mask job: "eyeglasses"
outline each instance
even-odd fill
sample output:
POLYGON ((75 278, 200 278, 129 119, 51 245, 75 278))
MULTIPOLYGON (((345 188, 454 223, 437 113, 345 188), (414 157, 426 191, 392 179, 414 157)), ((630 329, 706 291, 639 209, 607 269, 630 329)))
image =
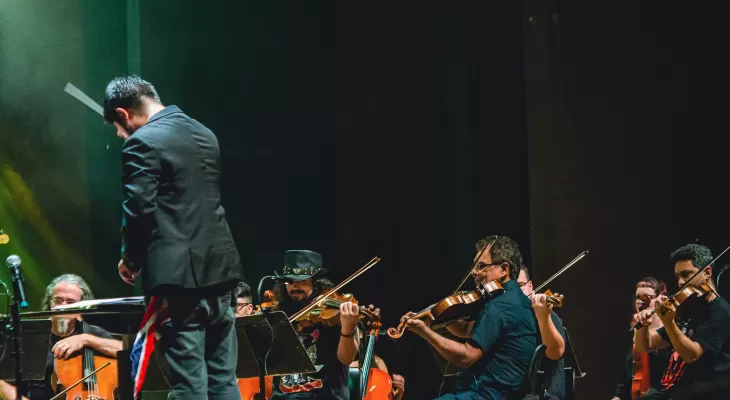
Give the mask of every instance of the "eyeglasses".
POLYGON ((480 272, 481 272, 488 268, 495 266, 500 266, 504 264, 505 264, 505 262, 495 263, 483 263, 479 262, 474 268, 475 271, 480 272))
POLYGON ((252 303, 237 303, 237 310, 241 310, 247 306, 250 305, 252 305, 252 303))
POLYGON ((53 297, 51 300, 51 304, 55 306, 65 304, 73 304, 79 301, 80 300, 62 298, 58 297, 53 297))

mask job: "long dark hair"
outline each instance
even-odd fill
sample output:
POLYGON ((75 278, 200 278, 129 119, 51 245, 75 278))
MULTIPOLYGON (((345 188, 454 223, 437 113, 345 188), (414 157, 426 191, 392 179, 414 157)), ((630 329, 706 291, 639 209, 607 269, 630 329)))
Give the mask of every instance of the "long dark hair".
POLYGON ((276 308, 278 310, 284 311, 287 315, 291 315, 309 303, 313 299, 335 286, 334 283, 325 277, 320 277, 313 279, 313 290, 311 295, 302 302, 295 301, 290 298, 286 289, 284 282, 278 282, 273 286, 274 299, 278 304, 276 308))

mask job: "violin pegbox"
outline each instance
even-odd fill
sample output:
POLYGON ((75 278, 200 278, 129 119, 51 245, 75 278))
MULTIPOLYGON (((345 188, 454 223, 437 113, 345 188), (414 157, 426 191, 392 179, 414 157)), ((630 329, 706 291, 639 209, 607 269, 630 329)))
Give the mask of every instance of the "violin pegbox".
POLYGON ((546 301, 547 303, 555 308, 559 308, 563 306, 564 298, 565 297, 561 294, 557 293, 553 293, 549 290, 548 289, 545 293, 546 297, 546 301))

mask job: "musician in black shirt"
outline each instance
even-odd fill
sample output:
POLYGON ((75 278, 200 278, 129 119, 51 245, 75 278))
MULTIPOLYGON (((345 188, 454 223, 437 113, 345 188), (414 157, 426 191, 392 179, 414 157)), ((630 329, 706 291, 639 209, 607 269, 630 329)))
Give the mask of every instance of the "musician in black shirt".
MULTIPOLYGON (((637 315, 642 327, 635 332, 636 349, 642 352, 654 351, 671 345, 675 351, 669 361, 669 365, 662 379, 662 387, 667 398, 675 398, 675 393, 680 392, 691 385, 725 376, 730 372, 730 306, 727 301, 716 294, 712 281, 713 269, 709 264, 713 256, 707 247, 691 243, 675 251, 671 256, 679 286, 684 286, 698 271, 702 271, 688 283, 690 287, 700 288, 703 284, 708 286, 714 291, 682 313, 687 325, 681 329, 675 320, 676 308, 662 304, 666 296, 660 296, 655 304, 655 314, 646 309, 637 315), (660 318, 664 326, 651 333, 648 328, 655 318, 660 318)), ((716 398, 721 393, 706 393, 702 398, 716 398)))
MULTIPOLYGON (((107 357, 116 358, 117 352, 122 350, 122 342, 113 338, 111 334, 101 328, 85 323, 79 319, 73 317, 52 317, 52 333, 50 347, 46 364, 46 372, 44 382, 28 382, 28 387, 21 390, 33 400, 51 398, 55 393, 55 385, 52 381, 55 360, 67 360, 77 355, 85 348, 91 348, 96 352, 107 357)), ((90 300, 94 298, 93 294, 89 286, 81 277, 71 274, 65 274, 54 279, 47 287, 41 306, 42 310, 46 311, 63 304, 71 304, 84 300, 90 300)), ((0 398, 14 400, 16 396, 16 387, 7 382, 0 380, 0 398)))

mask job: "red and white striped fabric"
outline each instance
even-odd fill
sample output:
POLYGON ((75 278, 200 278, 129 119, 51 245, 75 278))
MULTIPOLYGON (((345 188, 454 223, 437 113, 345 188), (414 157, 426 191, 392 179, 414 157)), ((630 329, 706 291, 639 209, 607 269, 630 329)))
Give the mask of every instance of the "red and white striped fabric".
POLYGON ((159 338, 157 328, 169 320, 169 314, 166 303, 156 296, 152 296, 148 305, 135 341, 133 349, 141 345, 142 349, 141 354, 134 373, 134 396, 135 400, 139 398, 146 375, 147 368, 149 364, 150 358, 154 350, 156 342, 159 338))

